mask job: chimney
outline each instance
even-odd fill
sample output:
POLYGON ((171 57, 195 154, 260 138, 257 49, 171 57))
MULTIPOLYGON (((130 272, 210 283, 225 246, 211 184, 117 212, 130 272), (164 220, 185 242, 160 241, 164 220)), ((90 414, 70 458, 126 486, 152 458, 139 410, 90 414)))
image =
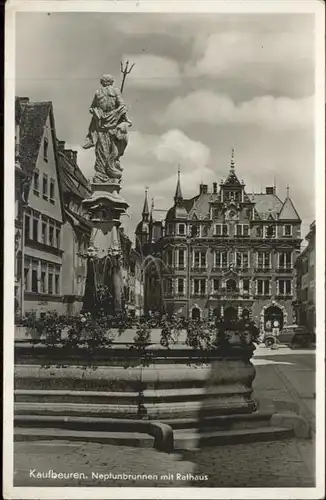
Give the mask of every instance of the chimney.
POLYGON ((28 104, 30 102, 30 98, 28 97, 19 97, 20 103, 24 105, 24 104, 28 104))
POLYGON ((200 194, 207 194, 208 190, 208 185, 202 184, 200 184, 200 194))
POLYGON ((217 182, 214 182, 213 185, 213 194, 217 194, 217 182))
POLYGON ((268 186, 270 187, 266 187, 266 194, 274 194, 275 196, 276 192, 276 188, 272 186, 268 186))
POLYGON ((66 156, 69 160, 73 162, 73 151, 71 149, 68 149, 64 150, 64 152, 66 156))
POLYGON ((74 163, 77 164, 77 158, 78 152, 76 151, 72 151, 72 155, 74 163))
POLYGON ((63 152, 65 148, 65 141, 57 140, 57 143, 59 151, 63 152))

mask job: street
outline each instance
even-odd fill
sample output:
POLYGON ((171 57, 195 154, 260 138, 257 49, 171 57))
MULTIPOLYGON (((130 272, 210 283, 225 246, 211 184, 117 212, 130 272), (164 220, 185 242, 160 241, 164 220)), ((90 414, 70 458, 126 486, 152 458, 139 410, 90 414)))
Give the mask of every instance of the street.
MULTIPOLYGON (((314 438, 303 440, 294 438, 280 441, 249 443, 204 448, 200 450, 186 450, 182 452, 167 454, 151 449, 136 448, 78 442, 71 443, 62 441, 48 442, 15 442, 14 466, 15 470, 14 486, 182 486, 239 487, 293 487, 314 486, 314 438), (70 473, 69 478, 62 475, 62 479, 53 476, 61 473, 70 473), (36 477, 39 472, 45 473, 45 477, 36 477)), ((272 399, 293 401, 299 405, 301 414, 306 417, 315 429, 314 393, 315 389, 315 352, 311 350, 291 350, 285 346, 276 351, 258 345, 253 359, 256 369, 254 388, 256 398, 264 404, 272 399)))

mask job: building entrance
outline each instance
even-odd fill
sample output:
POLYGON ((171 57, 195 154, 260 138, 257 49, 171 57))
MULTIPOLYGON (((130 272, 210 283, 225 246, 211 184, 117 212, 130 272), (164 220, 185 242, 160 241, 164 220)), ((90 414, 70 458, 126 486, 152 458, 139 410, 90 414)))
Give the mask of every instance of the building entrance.
POLYGON ((265 332, 270 333, 272 333, 273 329, 279 329, 279 331, 283 328, 284 318, 283 312, 282 311, 279 307, 275 306, 270 306, 265 310, 264 317, 264 328, 265 332))

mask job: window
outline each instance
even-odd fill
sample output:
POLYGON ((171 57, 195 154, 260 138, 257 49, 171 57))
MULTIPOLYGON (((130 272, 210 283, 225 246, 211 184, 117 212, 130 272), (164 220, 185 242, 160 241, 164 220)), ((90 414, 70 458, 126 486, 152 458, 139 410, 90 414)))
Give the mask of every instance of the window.
POLYGON ((205 225, 203 226, 202 227, 202 236, 204 237, 208 236, 208 227, 209 226, 205 225))
POLYGON ((35 169, 33 177, 33 191, 36 196, 39 196, 39 170, 37 169, 35 169))
POLYGON ((206 251, 194 251, 194 267, 197 268, 201 267, 206 267, 206 251))
POLYGON ((183 294, 184 292, 184 279, 180 278, 178 278, 177 283, 177 288, 178 294, 183 294))
POLYGON ((251 219, 252 217, 252 209, 246 209, 246 217, 247 219, 251 219))
POLYGON ((38 292, 38 261, 33 259, 32 262, 32 273, 31 288, 32 292, 38 292))
POLYGON ((233 279, 229 279, 226 283, 226 287, 227 291, 234 292, 232 291, 236 291, 237 287, 237 284, 235 280, 233 279))
MULTIPOLYGON (((59 266, 55 266, 55 294, 58 295, 60 294, 60 268, 59 266)), ((126 295, 126 300, 128 300, 129 295, 130 294, 126 295)), ((129 287, 128 290, 129 292, 129 287)))
POLYGON ((173 254, 172 249, 169 249, 166 254, 166 261, 167 265, 172 266, 173 264, 173 254))
POLYGON ((222 225, 220 224, 216 224, 215 227, 215 235, 217 236, 221 236, 222 234, 222 225))
POLYGON ((60 248, 60 232, 61 232, 60 228, 56 228, 56 232, 55 230, 56 236, 56 247, 59 248, 60 248))
POLYGON ((46 138, 44 138, 43 145, 43 155, 44 161, 48 162, 48 139, 46 138))
POLYGON ((30 238, 30 217, 29 215, 25 215, 24 233, 25 241, 28 241, 30 238))
POLYGON ((291 269, 292 267, 292 253, 291 251, 287 251, 285 252, 280 252, 279 255, 279 268, 282 269, 291 269))
POLYGON ((25 259, 24 272, 24 289, 27 291, 29 291, 29 286, 30 288, 29 282, 30 272, 30 268, 29 261, 26 261, 25 259))
POLYGON ((218 218, 219 214, 219 209, 215 208, 212 210, 212 217, 214 218, 218 218))
POLYGON ((173 224, 169 223, 167 226, 167 234, 173 234, 174 232, 173 228, 173 224))
POLYGON ((278 279, 278 294, 284 296, 288 296, 292 294, 291 280, 284 280, 280 279, 279 281, 278 279))
POLYGON ((185 250, 183 249, 179 249, 178 252, 178 267, 183 268, 185 265, 185 250))
POLYGON ((216 278, 214 278, 213 281, 213 291, 218 291, 220 288, 220 280, 216 278))
POLYGON ((244 279, 243 282, 243 293, 245 294, 249 294, 250 280, 248 279, 244 279))
POLYGON ((248 268, 249 266, 249 257, 248 252, 244 251, 246 252, 237 252, 236 255, 236 267, 241 268, 248 268))
POLYGON ((283 235, 286 236, 291 236, 292 234, 292 226, 290 225, 285 225, 283 228, 283 235))
POLYGON ((172 280, 173 279, 169 278, 165 281, 166 287, 166 293, 168 294, 172 294, 172 280))
POLYGON ((244 225, 238 224, 236 227, 236 235, 239 236, 249 236, 249 225, 244 225))
POLYGON ((43 174, 43 178, 42 193, 43 198, 47 200, 48 198, 48 179, 47 174, 43 174))
POLYGON ((269 252, 263 251, 265 252, 257 252, 257 265, 258 269, 269 269, 271 266, 271 253, 269 252))
POLYGON ((263 233, 262 232, 262 227, 258 226, 256 229, 256 237, 261 238, 263 233))
POLYGON ((53 286, 54 268, 53 264, 49 264, 48 267, 48 292, 49 294, 53 294, 54 293, 53 286))
POLYGON ((51 226, 49 228, 49 245, 54 246, 54 228, 55 227, 51 226))
POLYGON ((257 295, 270 295, 270 280, 257 280, 257 295))
POLYGON ((206 280, 204 279, 194 279, 194 294, 202 295, 206 293, 206 280))
POLYGON ((185 224, 179 224, 178 227, 178 231, 180 235, 184 235, 185 233, 185 224))
POLYGON ((198 237, 199 235, 198 226, 194 225, 192 225, 191 228, 191 237, 198 237))
POLYGON ((228 234, 228 226, 227 224, 223 224, 222 228, 222 232, 223 236, 227 236, 228 234))
POLYGON ((275 228, 276 230, 275 226, 270 225, 266 227, 265 228, 265 237, 268 238, 274 238, 275 236, 275 228))
POLYGON ((52 178, 50 181, 50 201, 53 205, 55 203, 55 199, 54 201, 55 195, 55 182, 52 178))
POLYGON ((43 221, 42 224, 42 229, 41 240, 43 244, 47 244, 47 223, 43 221))
POLYGON ((47 265, 46 263, 42 263, 41 266, 41 273, 40 288, 40 292, 42 293, 46 293, 46 279, 47 269, 47 265))
POLYGON ((32 238, 34 241, 38 241, 38 232, 39 220, 37 218, 33 218, 33 234, 32 238))
POLYGON ((215 267, 222 268, 228 267, 227 266, 227 262, 228 260, 226 251, 216 251, 215 254, 215 267))

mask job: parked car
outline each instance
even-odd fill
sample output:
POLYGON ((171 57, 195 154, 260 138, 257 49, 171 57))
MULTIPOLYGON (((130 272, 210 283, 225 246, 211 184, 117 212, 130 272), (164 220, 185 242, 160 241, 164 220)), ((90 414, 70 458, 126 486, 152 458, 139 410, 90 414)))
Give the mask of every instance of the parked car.
POLYGON ((277 344, 302 347, 309 347, 314 341, 314 337, 304 326, 294 325, 288 325, 283 327, 283 328, 277 336, 270 333, 265 335, 264 340, 266 347, 271 347, 273 344, 277 343, 277 344))

